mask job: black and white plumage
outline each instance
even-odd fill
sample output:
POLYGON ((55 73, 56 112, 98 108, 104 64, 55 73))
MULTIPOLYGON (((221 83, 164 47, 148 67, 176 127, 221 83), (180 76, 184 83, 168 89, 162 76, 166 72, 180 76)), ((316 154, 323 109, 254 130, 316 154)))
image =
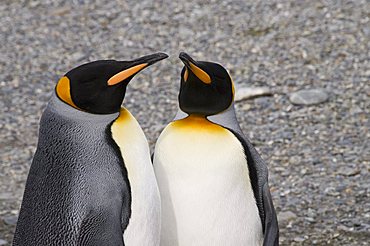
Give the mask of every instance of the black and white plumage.
POLYGON ((129 111, 121 106, 127 86, 133 76, 143 69, 167 57, 166 53, 157 53, 129 61, 103 60, 85 64, 73 69, 60 79, 53 95, 41 118, 38 145, 30 168, 13 242, 14 246, 33 245, 66 245, 70 246, 95 245, 139 245, 158 246, 160 233, 160 202, 159 193, 151 161, 148 143, 139 124, 129 111))
POLYGON ((261 220, 264 237, 264 246, 273 245, 278 245, 279 231, 276 213, 271 196, 268 181, 268 170, 267 165, 250 141, 243 133, 237 121, 234 105, 232 104, 230 108, 224 112, 218 115, 208 117, 209 120, 224 127, 232 132, 242 144, 247 161, 252 183, 253 190, 261 220))
POLYGON ((186 64, 181 75, 181 84, 179 98, 179 104, 180 108, 175 118, 162 132, 156 144, 154 156, 154 166, 161 195, 162 207, 162 222, 161 245, 165 246, 174 245, 255 245, 273 246, 278 245, 278 224, 268 185, 268 175, 267 166, 250 142, 243 134, 236 119, 233 101, 233 88, 232 81, 225 69, 215 63, 195 61, 185 53, 180 53, 180 59, 186 64))

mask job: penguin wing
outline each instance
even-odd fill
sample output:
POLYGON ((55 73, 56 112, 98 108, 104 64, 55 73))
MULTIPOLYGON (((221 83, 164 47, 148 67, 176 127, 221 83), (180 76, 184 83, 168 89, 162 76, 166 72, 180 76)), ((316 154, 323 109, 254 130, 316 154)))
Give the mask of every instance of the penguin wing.
POLYGON ((262 195, 263 201, 263 206, 265 214, 264 213, 265 218, 264 225, 264 241, 263 245, 266 246, 278 246, 279 244, 278 240, 279 238, 279 231, 277 218, 274 206, 272 200, 269 187, 267 181, 263 187, 262 195))
POLYGON ((264 241, 263 246, 275 246, 279 245, 278 241, 279 235, 279 231, 277 218, 274 206, 272 200, 268 183, 268 171, 267 166, 265 162, 261 157, 250 141, 245 137, 235 131, 228 129, 236 136, 243 146, 248 165, 253 190, 262 224, 264 235, 264 241))

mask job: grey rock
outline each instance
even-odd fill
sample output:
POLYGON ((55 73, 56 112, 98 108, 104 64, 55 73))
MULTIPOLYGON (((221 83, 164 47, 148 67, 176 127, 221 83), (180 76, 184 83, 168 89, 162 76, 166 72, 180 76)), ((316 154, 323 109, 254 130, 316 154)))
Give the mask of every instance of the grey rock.
POLYGON ((290 94, 289 99, 290 100, 292 104, 299 105, 310 105, 319 104, 324 102, 328 100, 329 96, 328 95, 324 90, 320 89, 308 89, 306 90, 300 90, 290 94))
POLYGON ((71 59, 75 61, 79 62, 86 58, 86 55, 84 53, 80 52, 76 52, 72 54, 71 55, 71 59))
POLYGON ((2 239, 0 239, 0 246, 3 245, 9 244, 8 243, 6 240, 2 239))
POLYGON ((272 95, 272 91, 267 87, 239 87, 241 88, 236 88, 235 95, 235 101, 238 102, 240 101, 258 97, 263 96, 270 96, 272 95))
POLYGON ((311 217, 306 217, 305 220, 311 223, 315 222, 315 219, 311 217))
POLYGON ((347 177, 354 176, 355 176, 361 173, 361 170, 357 168, 354 168, 345 166, 340 168, 339 167, 338 174, 339 174, 343 176, 349 176, 347 177))
POLYGON ((336 191, 334 187, 326 187, 324 190, 325 193, 330 196, 336 197, 340 195, 340 193, 336 191))
POLYGON ((277 216, 278 218, 278 222, 282 224, 286 223, 287 222, 291 221, 297 218, 297 215, 294 213, 290 211, 286 211, 284 212, 279 212, 277 216))
POLYGON ((14 198, 14 195, 12 193, 6 192, 4 193, 0 193, 0 200, 9 200, 14 198))
POLYGON ((295 237, 294 240, 296 242, 304 242, 305 240, 305 238, 303 237, 295 237))
POLYGON ((340 231, 344 231, 349 232, 353 230, 353 228, 350 228, 343 225, 339 225, 338 227, 337 225, 337 229, 340 231))
POLYGON ((333 234, 332 238, 336 238, 340 236, 340 234, 338 233, 334 233, 336 234, 333 234))
POLYGON ((16 225, 18 218, 18 216, 5 216, 7 217, 3 217, 3 220, 5 224, 10 225, 16 225))
POLYGON ((271 98, 267 97, 259 97, 261 98, 256 98, 255 100, 255 104, 260 108, 266 108, 272 105, 272 101, 271 98))

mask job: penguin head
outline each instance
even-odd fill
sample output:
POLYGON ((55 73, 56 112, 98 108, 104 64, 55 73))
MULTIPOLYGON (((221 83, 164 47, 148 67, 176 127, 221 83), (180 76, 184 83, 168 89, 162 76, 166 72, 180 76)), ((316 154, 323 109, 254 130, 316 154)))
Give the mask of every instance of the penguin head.
POLYGON ((219 64, 210 62, 200 61, 196 61, 187 54, 181 51, 179 57, 185 65, 181 73, 181 83, 179 97, 179 105, 182 111, 191 114, 206 116, 215 115, 227 109, 232 104, 234 96, 234 88, 232 79, 226 69, 219 64))
POLYGON ((134 76, 143 69, 159 61, 168 57, 165 53, 156 53, 151 55, 146 56, 130 61, 102 60, 87 63, 73 69, 67 73, 58 81, 56 88, 56 94, 62 101, 75 108, 84 111, 95 114, 111 114, 119 111, 125 95, 127 85, 134 76))

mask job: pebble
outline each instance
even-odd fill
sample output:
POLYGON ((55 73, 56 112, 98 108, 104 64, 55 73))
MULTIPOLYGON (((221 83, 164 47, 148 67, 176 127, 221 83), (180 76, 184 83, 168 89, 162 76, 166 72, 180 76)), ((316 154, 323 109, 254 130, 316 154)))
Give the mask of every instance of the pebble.
POLYGON ((0 200, 8 200, 14 198, 14 195, 11 193, 5 192, 7 193, 0 193, 0 200))
POLYGON ((315 219, 311 217, 307 217, 304 219, 311 223, 314 223, 315 221, 315 219))
POLYGON ((16 225, 18 218, 18 216, 5 216, 7 217, 3 217, 3 222, 4 220, 5 224, 10 225, 16 225))
POLYGON ((303 237, 295 237, 294 240, 296 242, 300 242, 300 243, 305 241, 305 238, 303 237))
POLYGON ((343 225, 339 225, 338 227, 337 225, 337 229, 341 231, 345 231, 348 232, 353 230, 353 228, 350 228, 343 225))
POLYGON ((355 176, 361 173, 361 170, 357 169, 358 168, 346 167, 341 167, 340 169, 339 167, 338 174, 339 174, 343 176, 349 176, 347 177, 354 176, 355 176))
POLYGON ((80 52, 76 52, 72 54, 71 55, 71 59, 77 62, 79 62, 86 58, 86 55, 84 53, 80 52))
POLYGON ((287 222, 291 221, 297 218, 297 215, 294 213, 290 211, 286 211, 278 213, 277 218, 278 216, 278 222, 282 224, 286 223, 287 222))
POLYGON ((237 102, 245 100, 263 96, 270 96, 272 95, 272 91, 267 87, 240 87, 242 88, 237 88, 236 91, 234 100, 237 102))
POLYGON ((310 105, 319 104, 324 102, 328 100, 328 95, 324 90, 320 89, 308 89, 306 90, 300 90, 290 94, 289 96, 289 100, 290 100, 292 104, 299 105, 310 105))

